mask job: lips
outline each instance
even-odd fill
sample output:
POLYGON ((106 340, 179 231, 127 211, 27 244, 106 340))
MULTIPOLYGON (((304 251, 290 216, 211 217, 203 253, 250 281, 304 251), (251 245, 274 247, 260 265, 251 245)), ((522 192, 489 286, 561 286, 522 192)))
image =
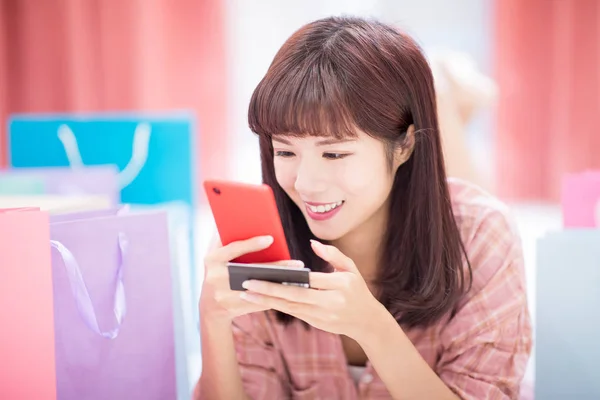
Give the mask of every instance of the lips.
POLYGON ((344 204, 344 201, 337 201, 339 202, 321 203, 309 202, 305 202, 305 206, 308 216, 312 219, 316 221, 324 221, 330 219, 340 211, 344 204))

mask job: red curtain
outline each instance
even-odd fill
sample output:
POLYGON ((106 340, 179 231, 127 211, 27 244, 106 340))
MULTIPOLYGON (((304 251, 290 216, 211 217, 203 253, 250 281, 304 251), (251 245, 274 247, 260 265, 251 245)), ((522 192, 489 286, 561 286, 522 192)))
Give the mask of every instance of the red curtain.
POLYGON ((561 180, 565 173, 600 167, 600 0, 495 0, 495 73, 500 89, 496 130, 497 190, 501 197, 518 200, 546 200, 555 201, 559 199, 561 180))
POLYGON ((219 0, 0 0, 0 165, 6 165, 6 118, 9 113, 20 112, 115 111, 147 111, 175 109, 190 109, 196 112, 200 131, 197 151, 201 176, 228 176, 227 144, 226 53, 225 47, 224 4, 219 0))

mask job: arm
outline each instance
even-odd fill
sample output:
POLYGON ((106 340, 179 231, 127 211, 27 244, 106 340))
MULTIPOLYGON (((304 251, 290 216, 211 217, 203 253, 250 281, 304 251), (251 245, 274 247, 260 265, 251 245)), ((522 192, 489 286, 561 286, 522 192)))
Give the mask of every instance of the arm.
POLYGON ((202 374, 194 392, 194 400, 207 399, 236 399, 245 400, 249 399, 244 390, 238 366, 234 343, 233 335, 230 322, 224 321, 208 321, 203 319, 201 323, 202 363, 202 374))
POLYGON ((267 344, 272 342, 267 325, 268 321, 260 307, 249 306, 239 299, 239 293, 230 291, 225 263, 214 260, 229 259, 253 250, 236 244, 237 249, 229 249, 228 254, 221 254, 226 250, 221 244, 218 235, 214 235, 205 261, 204 280, 200 303, 200 321, 202 364, 202 374, 195 388, 193 396, 193 400, 208 399, 267 399, 271 393, 277 394, 282 392, 281 382, 276 372, 281 370, 277 351, 267 344))
POLYGON ((500 248, 491 252, 496 253, 477 266, 483 270, 479 274, 481 289, 475 292, 461 308, 440 334, 443 350, 436 368, 442 379, 457 393, 464 399, 517 399, 530 355, 532 346, 532 330, 526 295, 522 256, 520 246, 516 244, 510 248, 500 248))
POLYGON ((423 399, 456 400, 460 399, 443 382, 423 359, 392 315, 382 306, 378 318, 373 319, 376 323, 372 327, 369 336, 362 338, 359 342, 377 373, 394 399, 423 399))
POLYGON ((477 229, 470 247, 478 251, 469 255, 473 269, 473 287, 452 318, 440 331, 442 354, 434 370, 429 367, 392 317, 380 311, 377 321, 379 328, 371 330, 370 337, 365 337, 361 344, 379 375, 394 398, 401 399, 425 398, 482 400, 487 399, 518 399, 520 383, 524 375, 531 348, 531 329, 526 296, 522 253, 519 242, 501 214, 495 213, 486 218, 477 229))
POLYGON ((195 400, 206 399, 261 399, 284 398, 288 397, 283 384, 284 376, 284 371, 281 358, 274 347, 266 324, 270 323, 267 319, 264 312, 245 315, 234 319, 233 323, 225 324, 206 319, 202 326, 202 348, 203 362, 202 375, 193 395, 195 400))
POLYGON ((467 249, 473 270, 473 286, 456 306, 454 314, 441 320, 437 326, 431 328, 441 352, 439 362, 433 368, 429 366, 388 311, 374 298, 353 262, 336 248, 313 241, 313 249, 317 255, 335 267, 337 272, 331 273, 310 272, 310 290, 260 281, 250 281, 245 284, 249 292, 244 293, 244 298, 254 304, 282 311, 305 321, 316 328, 337 334, 343 334, 357 341, 363 349, 394 399, 450 399, 476 400, 516 398, 531 348, 531 330, 527 308, 522 254, 519 241, 501 212, 491 208, 491 213, 477 207, 472 210, 471 223, 465 224, 470 240, 467 249))
MULTIPOLYGON (((242 400, 249 399, 244 391, 238 366, 230 320, 219 315, 212 316, 209 307, 203 307, 207 302, 202 300, 201 295, 200 308, 200 324, 202 367, 202 374, 195 388, 193 396, 193 400, 234 398, 242 400)), ((220 247, 220 240, 215 232, 209 246, 209 251, 220 247)))

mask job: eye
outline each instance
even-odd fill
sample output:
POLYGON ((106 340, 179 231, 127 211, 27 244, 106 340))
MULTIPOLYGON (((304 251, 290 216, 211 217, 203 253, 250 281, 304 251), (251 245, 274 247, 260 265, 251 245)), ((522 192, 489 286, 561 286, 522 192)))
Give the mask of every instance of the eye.
POLYGON ((277 157, 281 157, 286 158, 293 157, 294 155, 294 153, 287 151, 275 151, 275 156, 277 157))
POLYGON ((324 153, 323 156, 324 158, 332 160, 337 160, 342 159, 350 155, 351 154, 345 153, 324 153))

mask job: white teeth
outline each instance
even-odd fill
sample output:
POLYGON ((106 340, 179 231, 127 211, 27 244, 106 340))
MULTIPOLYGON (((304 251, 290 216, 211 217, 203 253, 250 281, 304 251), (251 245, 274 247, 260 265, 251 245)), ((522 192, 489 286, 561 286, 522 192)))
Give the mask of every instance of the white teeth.
POLYGON ((328 212, 342 205, 343 201, 339 201, 339 202, 322 205, 317 206, 307 205, 310 210, 315 213, 323 213, 328 212))

